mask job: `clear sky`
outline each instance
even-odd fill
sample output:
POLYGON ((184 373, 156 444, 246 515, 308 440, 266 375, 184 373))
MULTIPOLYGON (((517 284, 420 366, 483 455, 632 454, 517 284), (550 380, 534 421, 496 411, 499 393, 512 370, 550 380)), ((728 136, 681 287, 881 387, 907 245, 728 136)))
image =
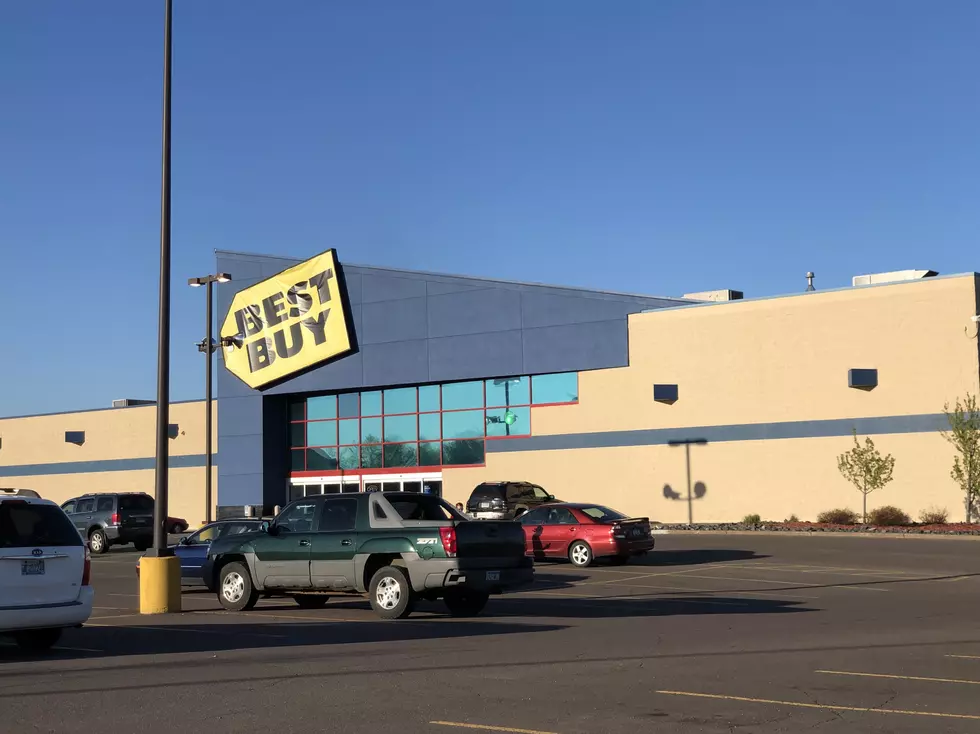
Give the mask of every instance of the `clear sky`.
MULTIPOLYGON (((800 291, 812 269, 819 289, 847 285, 856 273, 928 267, 946 273, 980 270, 975 248, 980 225, 980 1, 828 0, 823 2, 659 0, 334 1, 330 0, 175 0, 173 123, 173 399, 203 395, 203 359, 192 344, 203 336, 203 291, 187 288, 185 279, 212 271, 214 248, 304 257, 335 246, 342 261, 665 295, 715 288, 743 289, 748 297, 800 291)), ((0 356, 0 416, 107 406, 114 397, 154 397, 159 224, 163 0, 4 0, 0 8, 0 294, 4 341, 0 356)))

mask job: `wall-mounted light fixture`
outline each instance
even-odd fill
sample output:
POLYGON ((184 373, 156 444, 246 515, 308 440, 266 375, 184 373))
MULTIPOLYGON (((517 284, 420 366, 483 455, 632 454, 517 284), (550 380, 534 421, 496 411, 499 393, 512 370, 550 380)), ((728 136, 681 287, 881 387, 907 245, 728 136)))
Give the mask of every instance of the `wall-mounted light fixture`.
POLYGON ((878 386, 878 369, 849 369, 848 374, 848 387, 868 391, 872 390, 878 386))
POLYGON ((84 444, 85 440, 85 431, 65 431, 65 442, 80 446, 84 444))
POLYGON ((653 395, 654 401, 666 404, 672 404, 677 401, 679 392, 677 384, 654 384, 653 389, 653 395))
POLYGON ((179 424, 170 423, 172 424, 168 424, 168 437, 171 439, 176 439, 179 434, 179 424))

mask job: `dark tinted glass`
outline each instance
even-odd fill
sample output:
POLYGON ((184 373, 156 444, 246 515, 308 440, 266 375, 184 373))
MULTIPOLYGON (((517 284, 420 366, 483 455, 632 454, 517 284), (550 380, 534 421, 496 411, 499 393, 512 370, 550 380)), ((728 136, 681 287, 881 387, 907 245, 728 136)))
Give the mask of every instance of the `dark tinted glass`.
POLYGON ((85 499, 78 502, 76 508, 76 513, 87 513, 94 512, 95 508, 95 499, 85 499))
POLYGON ((96 511, 101 512, 112 512, 114 508, 114 498, 110 497, 100 497, 97 501, 96 511))
POLYGON ((154 499, 146 495, 120 495, 118 502, 120 511, 126 510, 135 511, 152 511, 154 508, 154 499))
POLYGON ((519 522, 523 525, 534 525, 543 524, 545 517, 546 510, 539 508, 526 513, 519 518, 519 522))
POLYGON ((338 410, 340 418, 356 418, 359 414, 359 397, 357 393, 342 394, 338 396, 338 410))
POLYGON ((317 448, 307 450, 306 459, 307 470, 334 470, 338 468, 337 448, 317 448))
POLYGON ((444 441, 443 446, 443 464, 448 465, 476 465, 483 464, 485 460, 485 452, 484 439, 465 441, 444 441))
POLYGON ((437 521, 451 520, 456 517, 442 499, 429 495, 418 495, 390 494, 385 493, 385 497, 404 520, 437 521))
POLYGON ((290 403, 289 410, 290 421, 299 421, 305 419, 305 400, 298 400, 290 403))
POLYGON ((409 467, 418 465, 417 445, 414 443, 402 443, 400 444, 385 444, 383 450, 383 459, 385 467, 409 467))
POLYGON ((290 447, 301 447, 306 446, 305 423, 294 423, 290 425, 290 447))
POLYGON ((72 523, 58 507, 51 505, 33 504, 5 501, 0 503, 0 547, 9 548, 49 546, 83 546, 83 540, 72 523))
POLYGON ((483 484, 476 487, 472 493, 470 499, 474 501, 484 500, 483 501, 501 498, 505 498, 505 486, 496 484, 483 484))
POLYGON ((320 532, 348 531, 355 529, 358 503, 356 498, 346 498, 332 499, 324 502, 319 527, 320 532))

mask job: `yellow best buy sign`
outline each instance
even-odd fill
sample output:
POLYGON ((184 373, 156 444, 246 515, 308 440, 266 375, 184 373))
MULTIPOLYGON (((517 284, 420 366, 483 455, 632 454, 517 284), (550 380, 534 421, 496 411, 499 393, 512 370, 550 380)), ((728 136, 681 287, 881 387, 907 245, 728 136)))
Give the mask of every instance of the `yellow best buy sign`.
POLYGON ((239 292, 235 297, 220 330, 223 344, 231 344, 223 349, 226 368, 254 389, 276 382, 319 363, 351 351, 351 342, 345 305, 346 293, 342 292, 338 278, 336 252, 332 249, 239 292))

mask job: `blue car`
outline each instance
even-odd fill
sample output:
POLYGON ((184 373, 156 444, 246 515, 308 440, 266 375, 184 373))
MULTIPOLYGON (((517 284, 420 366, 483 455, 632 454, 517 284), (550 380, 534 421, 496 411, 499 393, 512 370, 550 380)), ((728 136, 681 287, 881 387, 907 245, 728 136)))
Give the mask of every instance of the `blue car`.
MULTIPOLYGON (((260 530, 263 524, 263 520, 255 519, 219 520, 206 525, 195 532, 183 538, 175 545, 169 546, 180 560, 182 587, 205 587, 202 575, 202 567, 207 555, 208 549, 212 541, 219 537, 223 537, 260 530)), ((137 576, 139 576, 139 559, 136 568, 137 576)))

